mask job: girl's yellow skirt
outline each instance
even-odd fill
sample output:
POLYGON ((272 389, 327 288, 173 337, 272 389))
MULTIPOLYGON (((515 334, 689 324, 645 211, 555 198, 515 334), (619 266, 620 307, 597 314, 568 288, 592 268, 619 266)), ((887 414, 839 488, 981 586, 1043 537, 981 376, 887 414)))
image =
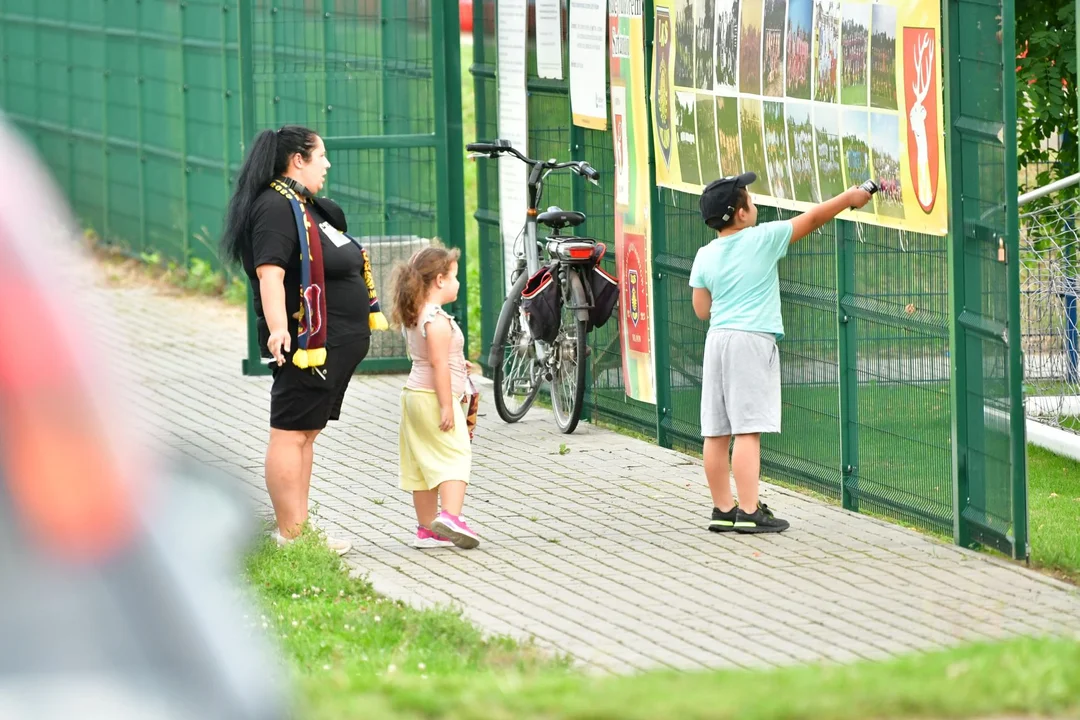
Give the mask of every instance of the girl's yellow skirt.
POLYGON ((440 408, 435 391, 404 388, 401 395, 401 420, 399 430, 399 487, 407 491, 422 491, 435 489, 442 482, 452 480, 468 482, 471 471, 471 446, 464 412, 460 402, 452 401, 454 416, 454 429, 444 432, 439 428, 440 408))

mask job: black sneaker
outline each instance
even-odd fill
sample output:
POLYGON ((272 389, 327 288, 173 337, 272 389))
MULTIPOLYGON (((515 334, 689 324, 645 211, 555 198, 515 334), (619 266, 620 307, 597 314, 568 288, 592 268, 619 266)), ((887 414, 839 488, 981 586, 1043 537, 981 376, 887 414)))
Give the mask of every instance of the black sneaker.
POLYGON ((735 528, 735 521, 737 516, 738 506, 737 502, 729 512, 724 512, 715 507, 712 512, 711 519, 708 529, 713 532, 732 532, 735 528))
POLYGON ((741 533, 779 533, 791 527, 787 521, 777 518, 766 505, 760 503, 754 513, 746 513, 740 508, 736 508, 737 516, 734 523, 734 531, 741 533))

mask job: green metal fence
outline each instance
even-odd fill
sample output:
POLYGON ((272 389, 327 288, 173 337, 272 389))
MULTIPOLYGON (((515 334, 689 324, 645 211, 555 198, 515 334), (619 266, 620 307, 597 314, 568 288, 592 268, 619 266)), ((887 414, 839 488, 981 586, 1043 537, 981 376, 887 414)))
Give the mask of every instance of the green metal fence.
MULTIPOLYGON (((4 111, 37 146, 82 221, 108 242, 133 253, 156 253, 185 267, 194 257, 215 263, 224 210, 247 140, 264 128, 299 122, 324 136, 332 166, 325 192, 340 202, 350 219, 350 230, 370 246, 380 288, 385 292, 390 265, 417 244, 437 237, 464 250, 460 71, 457 3, 419 0, 0 0, 0 102, 4 111)), ((400 337, 388 332, 375 337, 367 372, 408 367, 400 337)), ((264 372, 251 325, 247 372, 264 372)), ((464 293, 454 312, 465 316, 464 293)))
MULTIPOLYGON (((1014 78, 1010 68, 1012 0, 944 0, 943 14, 949 181, 953 205, 949 237, 935 237, 837 221, 795 245, 780 267, 784 322, 788 334, 782 344, 784 432, 763 439, 764 473, 836 498, 847 508, 883 515, 954 536, 961 543, 981 542, 1014 556, 1027 556, 1025 458, 1020 374, 1017 264, 997 262, 999 238, 1013 258, 1017 252, 1014 78)), ((656 342, 657 406, 627 399, 622 382, 620 348, 614 323, 593 333, 588 404, 589 416, 649 435, 665 446, 700 451, 701 356, 707 327, 693 315, 688 277, 696 250, 711 239, 698 214, 696 196, 653 188, 652 217, 656 342)), ((560 178, 547 188, 544 202, 583 210, 589 218, 582 232, 614 245, 612 135, 571 126, 567 83, 538 79, 533 26, 530 22, 528 94, 529 152, 532 156, 585 158, 608 179, 600 189, 560 178)), ((479 166, 478 184, 483 358, 487 357, 504 291, 495 162, 479 166)), ((497 138, 495 1, 474 2, 474 62, 477 138, 497 138)), ((646 0, 646 68, 651 69, 651 2, 646 0)), ((762 207, 761 221, 789 215, 762 207)))

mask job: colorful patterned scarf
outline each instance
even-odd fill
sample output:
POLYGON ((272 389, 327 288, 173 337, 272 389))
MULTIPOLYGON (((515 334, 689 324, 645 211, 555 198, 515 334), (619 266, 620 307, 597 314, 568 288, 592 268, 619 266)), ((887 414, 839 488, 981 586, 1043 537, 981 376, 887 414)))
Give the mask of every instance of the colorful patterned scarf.
POLYGON ((270 186, 287 198, 292 206, 300 243, 301 265, 301 308, 295 316, 299 323, 297 342, 298 346, 292 354, 292 363, 301 369, 322 367, 326 361, 326 306, 324 269, 321 244, 317 226, 308 209, 306 199, 297 193, 286 181, 275 179, 270 186))

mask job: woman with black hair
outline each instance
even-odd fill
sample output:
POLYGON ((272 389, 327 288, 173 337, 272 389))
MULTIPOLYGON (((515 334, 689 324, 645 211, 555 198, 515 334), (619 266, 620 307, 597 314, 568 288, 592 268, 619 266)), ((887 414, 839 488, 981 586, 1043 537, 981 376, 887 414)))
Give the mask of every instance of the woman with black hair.
MULTIPOLYGON (((249 278, 257 320, 260 345, 273 368, 270 420, 270 438, 265 460, 265 479, 277 521, 276 540, 283 545, 297 536, 307 519, 314 441, 329 420, 337 420, 350 378, 369 350, 371 329, 385 329, 386 322, 378 306, 367 252, 349 235, 343 211, 331 201, 315 196, 323 187, 330 166, 323 141, 314 131, 298 126, 286 126, 277 131, 267 130, 257 136, 239 173, 236 189, 229 204, 221 250, 227 261, 241 265, 249 278)), ((327 538, 330 547, 342 555, 351 548, 349 542, 327 538)))

